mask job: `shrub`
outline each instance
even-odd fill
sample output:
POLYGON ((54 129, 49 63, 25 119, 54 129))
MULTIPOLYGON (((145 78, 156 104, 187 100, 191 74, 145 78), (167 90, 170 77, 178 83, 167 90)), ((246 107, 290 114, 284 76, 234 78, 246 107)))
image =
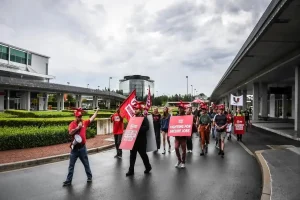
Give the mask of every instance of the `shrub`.
POLYGON ((7 113, 0 112, 0 118, 15 118, 19 116, 15 115, 14 115, 7 113))
POLYGON ((74 115, 71 113, 62 112, 56 111, 33 111, 15 110, 8 110, 4 112, 9 114, 16 115, 19 117, 32 118, 45 118, 62 117, 69 117, 74 115))
MULTIPOLYGON (((71 141, 71 138, 68 133, 68 126, 50 126, 48 127, 44 127, 40 128, 36 127, 25 127, 21 128, 17 127, 8 127, 0 128, 0 150, 20 149, 52 145, 57 144, 66 143, 71 141)), ((87 131, 87 138, 95 137, 96 133, 96 129, 88 128, 87 131)))
MULTIPOLYGON (((69 123, 74 120, 74 117, 69 117, 67 118, 44 118, 46 119, 40 118, 0 118, 0 127, 19 127, 31 126, 38 127, 57 126, 63 126, 68 127, 69 123)), ((96 123, 94 120, 90 126, 90 127, 95 129, 96 127, 96 123)), ((85 118, 83 119, 88 119, 86 118, 85 118)))

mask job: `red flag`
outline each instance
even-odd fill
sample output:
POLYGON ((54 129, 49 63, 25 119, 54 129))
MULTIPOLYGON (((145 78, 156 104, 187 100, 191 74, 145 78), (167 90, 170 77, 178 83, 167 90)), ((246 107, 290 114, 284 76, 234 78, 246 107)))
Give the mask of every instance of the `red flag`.
POLYGON ((122 104, 121 103, 120 109, 120 113, 129 121, 131 117, 133 117, 135 113, 133 107, 136 103, 136 91, 135 88, 132 92, 122 104))
POLYGON ((149 86, 148 93, 146 104, 145 111, 144 110, 144 115, 147 115, 148 113, 148 111, 151 107, 151 95, 150 88, 149 86))

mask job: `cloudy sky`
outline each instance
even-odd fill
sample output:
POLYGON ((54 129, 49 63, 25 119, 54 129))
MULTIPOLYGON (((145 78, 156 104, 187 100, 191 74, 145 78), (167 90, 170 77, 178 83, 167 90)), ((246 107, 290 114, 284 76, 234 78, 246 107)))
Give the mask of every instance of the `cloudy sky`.
POLYGON ((269 4, 271 0, 195 0, 191 1, 169 0, 1 0, 0 14, 0 41, 31 50, 51 57, 49 65, 49 74, 57 76, 52 82, 65 84, 69 82, 73 85, 86 87, 87 83, 93 88, 101 88, 108 87, 108 77, 112 75, 111 87, 118 90, 118 80, 127 75, 138 74, 150 76, 155 82, 155 88, 159 95, 164 94, 186 93, 186 76, 189 76, 189 91, 191 91, 191 84, 200 92, 210 95, 219 80, 224 73, 269 4))

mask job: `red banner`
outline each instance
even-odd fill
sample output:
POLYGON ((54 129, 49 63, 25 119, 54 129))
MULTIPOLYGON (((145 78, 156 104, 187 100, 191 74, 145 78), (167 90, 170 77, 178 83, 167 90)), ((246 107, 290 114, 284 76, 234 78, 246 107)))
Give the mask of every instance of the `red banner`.
POLYGON ((237 134, 244 134, 245 132, 245 120, 244 116, 234 116, 234 133, 237 134))
POLYGON ((132 117, 129 122, 126 129, 123 134, 121 143, 119 148, 121 149, 128 150, 132 150, 133 147, 136 140, 136 138, 140 129, 142 123, 144 119, 144 117, 132 117))
POLYGON ((151 95, 150 88, 149 86, 148 93, 148 94, 145 108, 144 115, 148 115, 148 111, 151 107, 151 95))
POLYGON ((170 119, 169 127, 168 132, 168 136, 191 136, 192 132, 193 119, 193 115, 188 115, 184 116, 172 116, 170 119))
POLYGON ((130 118, 134 116, 135 112, 134 113, 133 105, 137 104, 136 103, 136 90, 133 90, 133 91, 128 97, 121 105, 120 107, 120 111, 121 115, 125 117, 129 122, 130 120, 130 118))

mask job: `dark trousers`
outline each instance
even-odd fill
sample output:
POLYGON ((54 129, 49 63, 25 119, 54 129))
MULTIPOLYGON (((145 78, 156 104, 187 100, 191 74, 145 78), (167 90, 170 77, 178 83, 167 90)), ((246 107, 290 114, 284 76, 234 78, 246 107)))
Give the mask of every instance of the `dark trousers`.
POLYGON ((192 135, 191 137, 187 137, 187 150, 193 150, 192 135))
POLYGON ((237 134, 237 138, 238 140, 242 140, 242 134, 237 134))
POLYGON ((78 158, 80 159, 84 166, 86 174, 88 178, 92 178, 92 175, 91 170, 89 164, 89 163, 86 146, 83 146, 83 147, 79 149, 75 149, 75 148, 71 151, 70 158, 69 166, 68 171, 67 181, 72 181, 72 179, 74 171, 75 164, 78 158))
POLYGON ((157 149, 160 149, 161 144, 161 140, 160 129, 155 129, 155 135, 156 139, 157 149))
POLYGON ((119 149, 119 147, 121 143, 122 138, 122 134, 115 134, 114 136, 116 151, 117 151, 117 155, 123 156, 122 155, 122 151, 123 150, 119 149))
POLYGON ((130 165, 129 170, 130 172, 134 172, 134 168, 136 160, 137 152, 139 153, 141 157, 143 162, 146 169, 150 169, 151 167, 148 156, 146 152, 146 144, 144 145, 140 145, 134 146, 132 150, 130 152, 130 165))

